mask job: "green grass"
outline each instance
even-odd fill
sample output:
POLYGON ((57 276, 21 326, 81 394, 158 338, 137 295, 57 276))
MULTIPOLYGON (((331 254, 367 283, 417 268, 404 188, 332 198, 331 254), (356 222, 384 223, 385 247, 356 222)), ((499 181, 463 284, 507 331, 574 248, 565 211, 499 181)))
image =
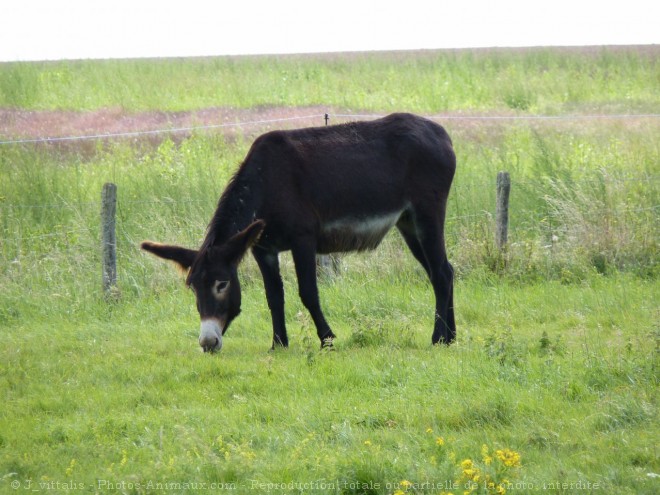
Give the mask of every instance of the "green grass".
MULTIPOLYGON (((459 343, 447 349, 430 347, 431 297, 421 275, 394 284, 349 275, 322 287, 328 315, 340 337, 335 352, 319 352, 312 327, 300 304, 291 296, 288 311, 293 348, 267 354, 270 338, 267 309, 258 281, 247 284, 244 313, 230 332, 221 356, 203 355, 196 346, 196 322, 191 295, 179 289, 145 298, 137 307, 133 302, 106 307, 105 318, 31 320, 2 333, 2 384, 6 400, 0 420, 2 473, 17 473, 6 480, 76 481, 90 487, 100 483, 199 482, 236 482, 238 493, 249 493, 252 482, 281 483, 314 481, 378 483, 382 493, 400 481, 440 483, 460 479, 458 464, 465 459, 479 460, 483 443, 492 450, 510 448, 520 453, 523 465, 507 474, 509 480, 531 484, 588 481, 616 493, 652 493, 655 482, 645 474, 659 469, 653 438, 657 438, 657 308, 651 307, 658 287, 631 277, 600 278, 575 287, 554 283, 523 285, 463 281, 457 287, 459 343)), ((363 493, 342 486, 341 493, 363 493)), ((128 492, 152 493, 147 488, 128 492)), ((293 280, 286 280, 291 295, 293 280)))
MULTIPOLYGON (((637 121, 485 122, 446 121, 457 151, 459 166, 449 205, 448 248, 457 273, 456 294, 458 341, 449 348, 431 348, 432 292, 423 272, 394 233, 373 253, 344 257, 340 276, 321 280, 322 304, 338 338, 334 352, 320 352, 312 321, 299 300, 291 257, 282 255, 291 348, 270 353, 270 319, 258 270, 251 259, 242 264, 243 312, 230 329, 221 355, 204 355, 196 344, 198 322, 193 297, 174 268, 138 251, 143 238, 198 246, 222 188, 249 148, 250 140, 202 133, 174 142, 98 142, 92 147, 0 146, 0 440, 0 493, 16 493, 14 486, 65 493, 187 493, 216 482, 235 493, 462 493, 477 476, 480 483, 473 493, 495 493, 500 486, 510 493, 657 493, 658 408, 659 291, 658 278, 658 120, 637 121), (119 299, 108 303, 101 294, 99 192, 107 180, 118 184, 119 299), (496 172, 507 169, 512 176, 510 245, 504 254, 493 248, 493 219, 496 172)), ((658 108, 657 50, 553 51, 549 50, 146 61, 122 61, 0 65, 0 105, 34 109, 89 109, 120 106, 127 110, 187 110, 212 105, 334 105, 348 109, 439 111, 573 112, 654 111, 658 108)))
POLYGON ((251 107, 258 105, 320 105, 355 110, 434 112, 503 109, 517 111, 560 113, 591 110, 659 112, 658 80, 660 73, 657 47, 642 48, 600 48, 569 50, 546 49, 500 50, 472 50, 321 55, 115 61, 92 61, 0 64, 0 107, 85 110, 120 107, 129 111, 156 110, 178 111, 216 106, 251 107))

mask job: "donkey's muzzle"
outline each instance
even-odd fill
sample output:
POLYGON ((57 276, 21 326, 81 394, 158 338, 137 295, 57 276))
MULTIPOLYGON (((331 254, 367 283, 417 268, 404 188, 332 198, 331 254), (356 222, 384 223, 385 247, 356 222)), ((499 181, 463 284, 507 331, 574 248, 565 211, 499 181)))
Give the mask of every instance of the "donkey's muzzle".
POLYGON ((214 318, 202 320, 200 330, 199 343, 203 350, 211 353, 220 351, 222 347, 222 329, 218 320, 214 318))

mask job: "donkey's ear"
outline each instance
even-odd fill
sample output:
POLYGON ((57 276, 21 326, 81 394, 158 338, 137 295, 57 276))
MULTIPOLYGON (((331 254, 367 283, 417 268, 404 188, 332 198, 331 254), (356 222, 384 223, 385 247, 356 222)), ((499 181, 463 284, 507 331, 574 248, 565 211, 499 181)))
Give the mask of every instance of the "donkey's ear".
POLYGON ((145 241, 140 244, 142 249, 151 253, 158 257, 173 261, 184 270, 187 270, 193 263, 197 256, 198 251, 192 250, 177 246, 167 245, 156 243, 149 241, 145 241))
POLYGON ((222 248, 223 254, 229 262, 231 264, 238 265, 247 251, 250 248, 257 243, 265 227, 265 222, 261 220, 256 220, 245 229, 232 237, 222 248))

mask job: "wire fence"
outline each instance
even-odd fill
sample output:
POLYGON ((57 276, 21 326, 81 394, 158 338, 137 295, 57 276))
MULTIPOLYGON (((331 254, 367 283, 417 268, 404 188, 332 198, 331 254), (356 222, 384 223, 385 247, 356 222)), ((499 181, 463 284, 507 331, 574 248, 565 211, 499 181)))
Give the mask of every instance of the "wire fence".
MULTIPOLYGON (((97 140, 195 132, 228 128, 241 128, 291 122, 318 120, 318 123, 341 120, 375 119, 384 116, 379 114, 368 114, 324 113, 282 118, 152 130, 26 139, 2 140, 0 146, 97 140)), ((61 240, 64 245, 72 247, 79 242, 90 248, 100 234, 91 226, 80 228, 67 228, 61 225, 60 230, 50 232, 28 233, 18 226, 11 234, 6 228, 2 244, 12 243, 17 246, 42 241, 61 240)), ((629 119, 659 119, 660 114, 632 114, 492 116, 486 115, 433 115, 426 118, 441 121, 455 120, 476 121, 576 121, 600 119, 624 120, 629 119)), ((518 220, 512 223, 511 232, 513 239, 520 238, 533 232, 544 237, 549 237, 569 230, 546 205, 543 211, 512 211, 512 216, 518 220)), ((481 230, 488 230, 494 223, 494 204, 492 209, 473 210, 468 212, 461 211, 447 217, 447 237, 457 243, 461 241, 462 230, 469 226, 482 225, 481 230)), ((100 201, 84 201, 40 204, 0 202, 0 211, 19 210, 71 210, 81 217, 84 211, 97 213, 100 207, 100 201)), ((570 181, 574 185, 594 183, 622 184, 636 182, 658 183, 660 174, 647 174, 639 176, 583 178, 570 181)), ((208 199, 184 199, 160 198, 139 200, 123 199, 118 203, 118 208, 133 205, 160 207, 164 205, 199 204, 208 203, 208 199)), ((455 184, 453 194, 470 193, 495 189, 494 179, 477 183, 455 184)), ((649 214, 656 215, 660 210, 659 204, 640 206, 615 206, 619 215, 649 214)), ((539 190, 548 183, 548 179, 513 179, 512 184, 513 189, 524 187, 539 190)), ((131 236, 120 224, 122 236, 125 240, 131 236)), ((605 215, 611 214, 610 207, 606 207, 601 213, 605 215)), ((590 215, 599 215, 598 209, 592 209, 590 215)))
MULTIPOLYGON (((88 212, 95 216, 101 205, 100 201, 93 201, 41 204, 0 204, 0 210, 70 210, 75 213, 88 212)), ((560 230, 559 226, 543 226, 539 223, 555 216, 549 211, 546 204, 546 211, 512 211, 512 215, 519 221, 510 228, 512 232, 524 232, 537 231, 542 228, 548 230, 560 230)), ((180 199, 166 198, 155 200, 139 200, 123 199, 117 203, 119 208, 135 205, 157 208, 165 204, 171 206, 197 204, 209 204, 209 199, 180 199)), ((615 210, 617 215, 622 215, 638 213, 660 213, 660 203, 644 207, 617 205, 611 206, 591 207, 589 215, 610 214, 615 210)), ((88 234, 92 231, 89 227, 77 229, 27 235, 13 235, 5 237, 4 242, 11 240, 22 242, 55 238, 67 238, 80 234, 88 234)), ((450 215, 445 218, 451 236, 452 225, 479 221, 494 222, 494 203, 492 211, 485 209, 470 213, 450 215)), ((608 179, 610 183, 643 182, 660 182, 660 174, 641 177, 628 177, 617 179, 608 179)), ((463 192, 484 191, 485 186, 494 188, 495 184, 493 181, 466 185, 461 188, 463 192)), ((518 181, 512 180, 512 186, 515 194, 516 188, 522 185, 539 188, 545 184, 543 180, 533 181, 518 181)), ((573 181, 574 184, 593 182, 590 179, 573 181)), ((458 195, 462 191, 453 191, 458 195)))
MULTIPOLYGON (((54 210, 63 209, 82 210, 86 208, 97 208, 100 203, 93 201, 80 202, 46 203, 39 204, 21 203, 8 203, 0 202, 0 210, 23 209, 50 209, 54 210)), ((576 179, 571 179, 570 183, 573 185, 606 183, 610 184, 634 182, 660 182, 660 174, 656 175, 649 174, 644 176, 614 177, 591 179, 586 178, 576 179)), ((162 205, 167 204, 175 205, 180 204, 198 204, 207 203, 208 199, 184 199, 160 198, 156 200, 139 200, 123 199, 122 204, 162 205)), ((452 186, 452 191, 469 190, 494 187, 494 181, 483 182, 464 184, 457 183, 452 186)), ((526 179, 519 179, 514 181, 516 187, 524 186, 540 188, 548 183, 546 179, 531 180, 526 179)), ((458 216, 453 218, 467 218, 481 216, 480 214, 458 216)), ((639 209, 634 211, 656 210, 658 206, 639 209)))
MULTIPOLYGON (((30 138, 26 139, 8 139, 0 140, 0 145, 39 144, 125 138, 171 134, 189 133, 227 128, 246 127, 297 121, 323 119, 326 123, 332 119, 345 119, 349 120, 362 119, 377 119, 385 116, 385 114, 358 114, 327 113, 240 122, 169 128, 111 133, 30 138)), ((598 114, 540 115, 450 115, 440 114, 427 116, 428 119, 439 121, 565 121, 598 120, 659 119, 660 114, 651 113, 629 114, 598 114)))

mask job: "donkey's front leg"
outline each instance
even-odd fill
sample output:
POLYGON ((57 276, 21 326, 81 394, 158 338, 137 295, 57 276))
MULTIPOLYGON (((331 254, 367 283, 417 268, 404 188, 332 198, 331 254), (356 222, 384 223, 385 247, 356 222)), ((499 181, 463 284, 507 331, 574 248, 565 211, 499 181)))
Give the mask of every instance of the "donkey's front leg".
POLYGON ((317 282, 316 246, 314 241, 309 240, 300 242, 292 249, 292 253, 297 275, 299 291, 299 295, 303 303, 309 312, 315 324, 322 348, 332 346, 332 342, 335 337, 328 324, 324 316, 320 305, 317 282))
POLYGON ((271 314, 273 329, 273 337, 272 350, 277 346, 288 347, 288 338, 285 324, 284 301, 284 291, 279 266, 278 253, 267 251, 257 248, 253 248, 253 254, 262 274, 268 304, 271 314))

